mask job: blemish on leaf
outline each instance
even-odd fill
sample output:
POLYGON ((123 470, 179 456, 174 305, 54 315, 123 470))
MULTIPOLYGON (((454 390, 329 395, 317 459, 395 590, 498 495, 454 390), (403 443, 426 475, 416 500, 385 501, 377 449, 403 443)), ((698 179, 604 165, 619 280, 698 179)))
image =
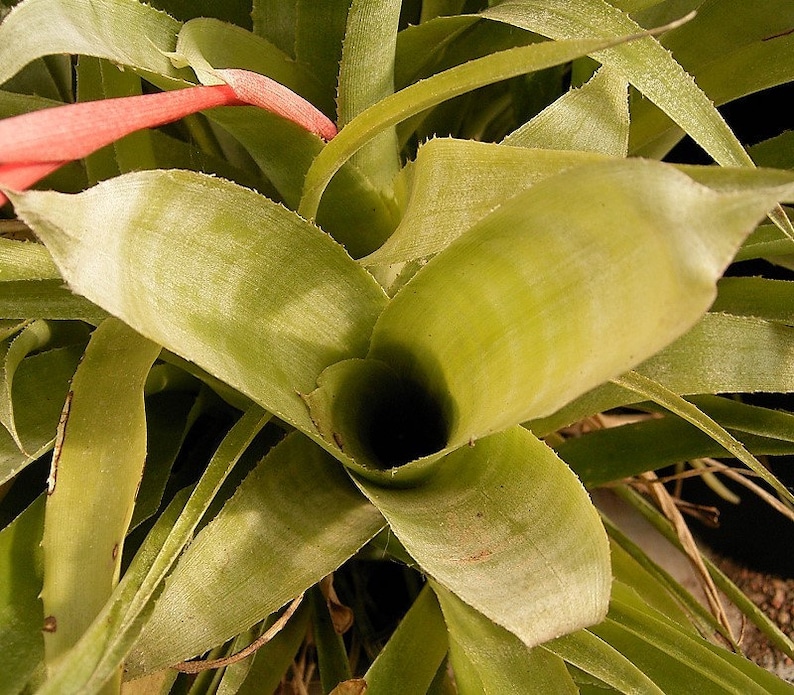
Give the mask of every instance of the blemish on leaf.
POLYGON ((65 434, 65 430, 69 415, 73 395, 73 391, 70 390, 67 394, 62 412, 61 413, 58 425, 56 439, 54 446, 51 466, 49 475, 47 479, 47 496, 52 495, 55 489, 57 478, 57 471, 61 454, 65 434))
POLYGON ((57 629, 57 621, 55 616, 51 615, 46 617, 45 616, 42 631, 49 633, 55 633, 57 629))
POLYGON ((115 561, 117 559, 119 552, 119 543, 115 543, 112 552, 112 559, 115 561))
POLYGON ((339 448, 340 450, 344 451, 343 440, 341 434, 337 432, 333 432, 332 436, 333 436, 334 441, 339 448))

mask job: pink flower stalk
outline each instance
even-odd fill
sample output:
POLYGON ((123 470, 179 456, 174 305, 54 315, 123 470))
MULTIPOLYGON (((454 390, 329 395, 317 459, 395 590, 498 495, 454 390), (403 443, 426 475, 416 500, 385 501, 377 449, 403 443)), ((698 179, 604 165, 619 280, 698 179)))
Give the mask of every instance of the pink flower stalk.
MULTIPOLYGON (((130 133, 141 129, 161 126, 202 110, 219 106, 254 105, 277 114, 292 121, 328 141, 338 133, 334 123, 307 101, 284 86, 262 75, 239 69, 226 69, 215 71, 227 83, 213 86, 199 86, 167 92, 71 104, 32 112, 0 121, 0 185, 17 190, 25 189, 68 162, 82 158, 130 133)), ((0 191, 0 206, 8 199, 0 191)))

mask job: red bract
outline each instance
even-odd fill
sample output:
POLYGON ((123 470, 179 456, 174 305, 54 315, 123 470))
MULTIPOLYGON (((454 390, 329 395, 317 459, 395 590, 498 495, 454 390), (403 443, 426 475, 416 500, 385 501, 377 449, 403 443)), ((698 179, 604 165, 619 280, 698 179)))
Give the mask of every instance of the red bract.
MULTIPOLYGON (((29 113, 0 121, 0 185, 19 190, 29 187, 67 162, 82 158, 130 133, 144 128, 161 126, 202 110, 219 106, 253 105, 270 111, 290 120, 326 140, 333 138, 337 131, 335 124, 307 101, 284 86, 262 75, 239 69, 224 69, 216 72, 227 84, 208 86, 198 86, 167 92, 71 104, 29 113)), ((7 201, 0 191, 0 206, 7 201)))

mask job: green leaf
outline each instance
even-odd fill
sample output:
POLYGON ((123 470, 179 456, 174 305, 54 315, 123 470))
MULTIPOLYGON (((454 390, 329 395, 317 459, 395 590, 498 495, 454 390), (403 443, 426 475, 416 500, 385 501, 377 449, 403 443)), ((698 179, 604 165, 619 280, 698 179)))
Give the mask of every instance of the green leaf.
MULTIPOLYGON (((222 680, 218 687, 218 695, 259 695, 276 691, 286 672, 292 663, 309 627, 310 611, 303 603, 296 612, 274 638, 258 649, 253 657, 242 662, 226 667, 222 680)), ((263 624, 262 633, 275 621, 270 619, 263 624)))
MULTIPOLYGON (((594 431, 581 437, 568 439, 555 448, 558 454, 576 473, 588 487, 600 486, 648 471, 699 458, 716 458, 728 456, 728 452, 711 437, 692 425, 675 417, 665 417, 617 427, 594 431)), ((756 455, 782 455, 794 453, 794 442, 742 434, 740 438, 747 448, 756 455)))
POLYGON ((443 138, 431 140, 420 146, 415 161, 408 164, 401 172, 399 185, 406 190, 407 201, 399 226, 382 246, 360 261, 368 266, 396 263, 424 258, 438 253, 494 209, 514 195, 540 181, 573 166, 602 160, 603 156, 591 153, 540 149, 532 150, 473 141, 443 138))
POLYGON ((49 479, 42 546, 44 551, 44 579, 42 596, 46 618, 45 644, 48 667, 52 668, 59 658, 75 644, 106 602, 119 577, 121 553, 144 463, 146 444, 143 386, 150 367, 159 354, 160 347, 135 333, 119 321, 110 318, 96 330, 75 375, 60 426, 49 479))
POLYGON ((366 673, 367 695, 401 695, 405 693, 426 693, 444 659, 448 648, 447 628, 437 601, 429 585, 425 585, 397 628, 366 673))
POLYGON ((715 283, 745 237, 776 201, 792 193, 787 186, 761 191, 715 193, 666 165, 637 160, 617 160, 572 168, 537 184, 503 204, 430 261, 395 296, 375 325, 368 357, 387 363, 408 382, 419 383, 444 412, 447 446, 454 447, 529 418, 551 414, 573 398, 635 366, 689 329, 707 309, 716 295, 715 283))
POLYGON ((22 453, 27 453, 26 446, 22 441, 16 426, 13 400, 12 395, 14 379, 17 368, 28 355, 45 347, 52 338, 52 332, 50 326, 47 322, 38 320, 31 323, 24 327, 17 335, 0 342, 0 358, 2 362, 2 391, 0 395, 0 421, 12 437, 22 453))
POLYGON ((60 279, 57 269, 50 255, 44 246, 40 244, 3 238, 0 238, 0 282, 4 283, 13 281, 28 280, 53 280, 60 279))
POLYGON ((44 643, 42 629, 44 617, 39 593, 41 589, 41 552, 40 545, 44 521, 44 496, 42 495, 9 525, 0 531, 0 645, 3 655, 3 676, 0 680, 0 694, 5 695, 15 695, 22 691, 44 659, 44 643))
MULTIPOLYGON (((611 578, 608 549, 602 525, 581 484, 551 450, 519 426, 446 455, 427 472, 423 480, 413 482, 410 488, 386 487, 356 475, 356 481, 385 517, 393 532, 425 573, 492 621, 513 633, 528 647, 599 621, 605 612, 611 578)), ((384 472, 381 478, 400 485, 403 469, 384 472)))
POLYGON ((513 146, 595 152, 625 157, 628 150, 629 120, 627 83, 620 73, 603 67, 585 84, 577 89, 572 89, 503 140, 502 144, 513 146))
POLYGON ((662 691, 632 661, 606 642, 588 630, 581 630, 545 643, 542 647, 613 688, 618 692, 634 695, 664 695, 662 691))
MULTIPOLYGON (((770 0, 761 4, 743 2, 739 0, 713 0, 701 4, 695 17, 689 22, 664 35, 662 42, 678 61, 696 80, 700 88, 718 105, 781 84, 794 80, 794 37, 790 32, 792 17, 790 4, 785 0, 770 0)), ((663 155, 683 134, 653 104, 637 100, 632 103, 632 149, 634 153, 663 155)))
POLYGON ((540 647, 530 649, 514 635, 490 621, 451 593, 432 582, 438 597, 449 630, 450 648, 450 658, 455 674, 457 689, 463 695, 523 695, 529 692, 547 693, 551 695, 576 695, 578 691, 561 658, 551 652, 540 647))
POLYGON ((351 485, 339 463, 300 434, 294 434, 273 450, 245 480, 217 517, 199 533, 170 575, 148 623, 127 663, 128 672, 138 677, 200 653, 249 628, 298 595, 343 563, 383 527, 383 518, 351 485))
POLYGON ((194 173, 153 171, 126 175, 103 183, 77 196, 35 192, 13 194, 16 212, 28 222, 45 242, 70 286, 151 339, 203 368, 308 433, 315 430, 299 394, 311 391, 321 370, 337 360, 365 352, 372 325, 387 299, 373 279, 320 230, 270 200, 231 183, 194 173), (108 218, 109 203, 114 213, 108 218))
POLYGON ((60 695, 67 690, 93 692, 111 678, 126 657, 149 617, 153 606, 153 600, 162 588, 162 582, 185 547, 192 539, 196 528, 217 494, 222 484, 256 435, 271 416, 254 405, 240 419, 226 436, 193 490, 185 489, 177 493, 167 508, 158 518, 110 599, 80 641, 63 659, 42 690, 42 694, 60 695))
POLYGON ((26 0, 16 6, 0 25, 0 84, 5 82, 31 61, 44 56, 62 53, 90 55, 103 58, 150 73, 161 75, 171 82, 185 80, 190 74, 186 71, 175 70, 166 54, 174 50, 180 23, 166 14, 135 0, 26 0), (130 32, 130 27, 135 27, 135 32, 130 32))
POLYGON ((711 311, 746 316, 753 316, 772 321, 778 321, 789 325, 794 324, 794 282, 756 277, 732 277, 721 279, 718 285, 718 294, 711 311))
MULTIPOLYGON (((334 175, 350 157, 385 129, 442 102, 480 87, 534 71, 560 64, 612 44, 616 41, 570 40, 543 43, 504 50, 447 70, 406 88, 378 102, 357 116, 320 153, 307 174, 303 196, 299 210, 306 219, 315 217, 323 192, 334 175)), ((625 36, 618 40, 627 40, 632 37, 625 36)))
MULTIPOLYGON (((589 52, 600 62, 615 69, 682 128, 721 165, 752 166, 752 161, 710 100, 685 71, 654 37, 648 37, 601 51, 589 52)), ((615 38, 638 32, 642 28, 625 14, 602 0, 564 0, 553 5, 537 0, 508 0, 482 13, 486 18, 511 24, 559 40, 573 37, 592 38, 610 36, 615 38)))
POLYGON ((718 442, 723 448, 753 471, 783 497, 794 503, 794 493, 776 477, 764 465, 748 452, 744 445, 729 433, 715 421, 696 407, 662 385, 636 372, 630 372, 614 380, 618 385, 630 389, 670 411, 694 425, 718 442))
POLYGON ((614 588, 609 618, 591 630, 624 653, 665 692, 755 693, 767 695, 771 693, 790 694, 793 688, 782 680, 742 657, 690 635, 660 613, 651 608, 630 590, 617 583, 614 588))
POLYGON ((21 451, 6 430, 0 430, 0 485, 14 477, 26 466, 51 449, 54 443, 58 423, 72 377, 83 352, 82 344, 68 347, 52 349, 29 357, 22 361, 16 372, 12 394, 16 429, 29 450, 28 454, 21 451))
MULTIPOLYGON (((772 392, 794 392, 794 364, 791 356, 794 352, 794 328, 782 324, 761 319, 724 314, 708 313, 687 333, 660 352, 637 367, 637 371, 647 377, 659 382, 677 394, 702 394, 772 392)), ((531 428, 541 436, 579 420, 589 415, 640 401, 637 394, 612 383, 598 387, 547 418, 530 422, 531 428)))
POLYGON ((198 18, 185 23, 179 31, 173 59, 189 64, 203 84, 219 83, 213 68, 235 67, 250 70, 267 76, 293 90, 326 112, 326 115, 333 116, 333 102, 323 103, 324 89, 318 78, 303 65, 294 61, 288 55, 268 41, 240 27, 210 18, 198 18))
MULTIPOLYGON (((394 92, 394 70, 397 33, 402 2, 398 0, 375 3, 365 0, 353 0, 350 6, 339 71, 338 106, 338 124, 340 129, 363 111, 394 92)), ((398 140, 395 129, 391 127, 385 130, 354 155, 350 161, 379 189, 390 195, 394 178, 400 168, 398 140)))

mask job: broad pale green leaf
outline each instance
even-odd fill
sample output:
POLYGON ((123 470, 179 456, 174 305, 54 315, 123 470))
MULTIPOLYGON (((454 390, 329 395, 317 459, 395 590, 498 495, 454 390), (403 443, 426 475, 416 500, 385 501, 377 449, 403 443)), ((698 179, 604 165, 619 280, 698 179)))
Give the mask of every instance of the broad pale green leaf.
POLYGON ((483 86, 564 63, 620 41, 631 40, 632 35, 609 41, 595 40, 574 40, 549 42, 499 51, 442 72, 402 90, 368 108, 347 125, 318 155, 307 174, 303 197, 298 210, 308 219, 315 218, 322 194, 332 178, 345 162, 374 137, 389 127, 440 103, 483 86))
POLYGON ((628 85, 621 73, 603 67, 581 88, 571 90, 503 140, 502 144, 521 147, 598 152, 615 156, 626 156, 628 149, 629 128, 628 85))
MULTIPOLYGON (((665 349, 636 368, 638 372, 679 394, 751 393, 756 392, 794 392, 794 328, 780 323, 751 317, 714 313, 708 313, 688 332, 665 349)), ((532 422, 531 427, 537 434, 544 434, 572 423, 586 416, 640 400, 637 394, 612 383, 598 387, 547 418, 532 422)))
MULTIPOLYGON (((600 62, 614 68, 681 127, 721 165, 752 166, 752 161, 704 92, 655 38, 648 36, 642 39, 592 54, 600 62)), ((588 38, 611 36, 615 38, 638 32, 641 27, 624 13, 608 4, 605 0, 564 0, 551 4, 538 0, 508 0, 482 13, 487 18, 508 23, 559 40, 573 37, 588 38)))
POLYGON ((110 599, 80 641, 61 661, 58 668, 49 678, 40 695, 61 695, 65 692, 92 692, 102 687, 115 673, 126 657, 151 614, 154 599, 162 588, 162 582, 185 547, 192 539, 196 528, 231 471, 270 416, 256 406, 252 406, 229 431, 193 490, 185 489, 179 492, 158 518, 110 599))
MULTIPOLYGON (((606 609, 611 578, 606 537, 596 512, 579 481, 551 450, 523 428, 517 427, 446 455, 419 481, 406 488, 384 486, 356 476, 358 484, 386 518, 392 531, 425 573, 489 619, 517 636, 525 645, 532 646, 600 620, 606 609)), ((403 468, 383 473, 399 484, 403 468)))
POLYGON ((426 693, 444 659, 448 649, 447 627, 437 601, 429 585, 425 586, 365 675, 368 695, 401 695, 405 693, 426 693))
POLYGON ((16 695, 22 691, 44 659, 44 643, 42 629, 44 618, 39 593, 41 589, 41 552, 40 545, 43 528, 44 510, 44 496, 42 495, 16 519, 0 532, 0 647, 4 656, 0 692, 4 695, 16 695))
POLYGON ((339 463, 301 434, 294 434, 272 451, 246 479, 218 516, 198 534, 169 577, 149 622, 128 661, 128 671, 136 676, 154 671, 205 651, 248 628, 288 602, 342 564, 383 527, 383 519, 349 481, 339 463))
POLYGON ((0 84, 4 83, 28 63, 43 56, 61 53, 90 55, 103 58, 150 73, 160 75, 173 82, 189 78, 189 72, 175 69, 166 55, 174 50, 180 23, 166 14, 135 0, 26 0, 16 6, 0 26, 0 84))
POLYGON ((705 188, 668 166, 648 161, 618 160, 573 168, 539 183, 499 207, 433 259, 397 293, 376 324, 368 356, 391 365, 407 380, 421 384, 444 411, 448 446, 457 446, 531 417, 549 415, 577 396, 639 364, 689 329, 709 307, 716 294, 716 282, 745 237, 775 202, 793 194, 790 186, 761 191, 718 193, 705 188))
POLYGON ((145 458, 146 440, 143 388, 147 374, 161 347, 140 336, 116 319, 108 319, 95 331, 73 380, 60 425, 49 478, 42 547, 44 552, 44 581, 41 594, 46 618, 45 645, 48 668, 52 669, 60 657, 74 645, 105 604, 119 578, 122 547, 131 516, 145 458))
POLYGON ((603 160, 601 155, 589 153, 540 149, 532 150, 480 142, 445 138, 431 140, 420 147, 415 160, 401 171, 401 185, 406 189, 407 202, 400 224, 382 246, 361 261, 368 266, 395 263, 429 257, 443 249, 496 207, 517 193, 546 178, 573 166, 603 160))
MULTIPOLYGON (((374 3, 368 0, 353 0, 350 6, 339 72, 338 103, 338 126, 343 127, 360 113, 380 100, 393 94, 396 43, 402 2, 398 0, 374 3)), ((381 133, 351 158, 351 162, 371 180, 376 188, 390 194, 394 179, 400 167, 399 150, 396 131, 392 125, 381 133)))
POLYGON ((433 582, 449 631, 450 656, 458 690, 463 695, 523 695, 529 692, 546 693, 550 695, 578 695, 578 690, 560 657, 540 647, 530 649, 514 635, 489 620, 448 591, 433 582))
POLYGON ((126 175, 101 184, 77 196, 34 192, 14 196, 15 208, 45 242, 71 288, 123 320, 144 335, 202 367, 283 418, 308 432, 314 429, 300 394, 312 391, 319 373, 329 364, 366 351, 371 328, 387 299, 378 286, 330 237, 278 204, 229 182, 194 173, 153 171, 126 175))
POLYGON ((294 59, 295 55, 295 38, 297 22, 297 13, 299 0, 253 0, 252 16, 254 33, 268 40, 294 59))

